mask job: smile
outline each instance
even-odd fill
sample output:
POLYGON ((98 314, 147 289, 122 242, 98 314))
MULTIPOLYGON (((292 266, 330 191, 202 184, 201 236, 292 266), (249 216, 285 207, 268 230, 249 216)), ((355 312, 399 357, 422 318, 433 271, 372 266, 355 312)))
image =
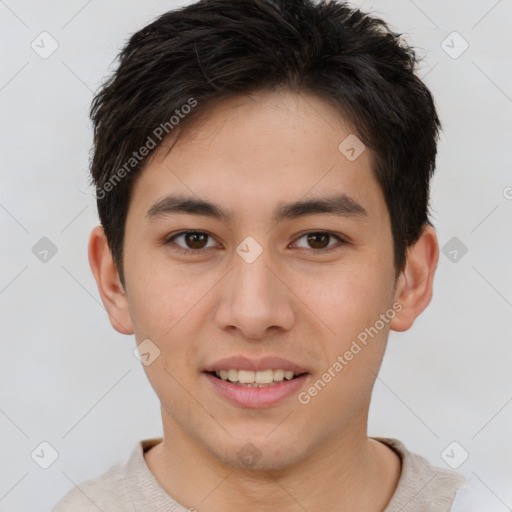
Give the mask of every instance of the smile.
POLYGON ((204 372, 213 392, 235 406, 246 408, 265 408, 276 406, 282 401, 298 393, 310 376, 307 372, 297 375, 288 369, 285 373, 283 369, 256 371, 230 369, 204 372), (256 382, 256 380, 269 380, 273 378, 271 382, 256 382))
POLYGON ((231 369, 225 369, 209 372, 209 373, 225 381, 228 381, 236 385, 251 387, 267 387, 275 385, 285 380, 288 381, 298 376, 292 370, 276 369, 270 369, 258 371, 231 369))

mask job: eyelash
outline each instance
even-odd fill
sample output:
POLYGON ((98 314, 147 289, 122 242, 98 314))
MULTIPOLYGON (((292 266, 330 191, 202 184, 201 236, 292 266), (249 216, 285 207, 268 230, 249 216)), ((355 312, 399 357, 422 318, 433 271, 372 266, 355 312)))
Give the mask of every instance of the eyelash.
MULTIPOLYGON (((299 240, 308 234, 325 234, 335 238, 338 240, 339 244, 323 249, 316 249, 310 248, 311 249, 299 248, 299 250, 305 250, 314 254, 324 254, 340 247, 340 245, 348 245, 347 241, 339 235, 329 231, 311 231, 303 234, 296 240, 299 240)), ((192 230, 188 231, 181 231, 166 238, 163 244, 168 245, 176 238, 180 236, 193 233, 196 234, 204 234, 211 238, 213 238, 211 234, 201 231, 195 231, 192 230)), ((203 253, 207 250, 205 249, 185 249, 178 245, 172 249, 180 254, 191 255, 203 253)))

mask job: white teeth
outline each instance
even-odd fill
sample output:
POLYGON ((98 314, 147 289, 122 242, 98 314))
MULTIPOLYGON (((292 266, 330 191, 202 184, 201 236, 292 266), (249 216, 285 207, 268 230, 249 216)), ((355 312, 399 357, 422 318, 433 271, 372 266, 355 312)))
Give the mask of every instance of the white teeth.
MULTIPOLYGON (((273 382, 274 378, 274 371, 270 369, 269 370, 261 371, 256 372, 254 382, 258 383, 259 384, 268 384, 273 382)), ((240 382, 244 382, 241 379, 240 382)))
POLYGON ((274 375, 273 377, 274 381, 280 382, 281 381, 284 379, 285 371, 286 370, 279 369, 278 370, 274 370, 274 375))
POLYGON ((265 387, 274 383, 282 382, 284 379, 291 380, 294 376, 294 372, 289 370, 279 369, 274 370, 270 369, 259 371, 228 369, 223 369, 215 372, 217 376, 223 380, 228 380, 233 383, 237 383, 249 386, 265 387))
POLYGON ((243 370, 239 370, 238 373, 238 380, 241 384, 245 384, 254 383, 255 381, 255 372, 253 371, 243 370))

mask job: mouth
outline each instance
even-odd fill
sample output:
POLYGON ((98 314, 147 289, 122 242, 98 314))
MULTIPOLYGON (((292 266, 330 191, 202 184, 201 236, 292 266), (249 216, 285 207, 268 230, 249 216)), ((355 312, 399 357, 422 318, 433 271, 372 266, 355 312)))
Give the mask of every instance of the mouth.
POLYGON ((243 408, 262 409, 276 407, 283 401, 295 395, 307 384, 310 374, 306 372, 302 373, 296 373, 291 370, 273 369, 255 371, 249 370, 227 369, 223 370, 211 370, 203 372, 209 383, 210 388, 216 395, 221 397, 233 405, 243 408), (265 379, 269 382, 257 382, 265 379))
POLYGON ((307 384, 311 374, 306 368, 291 360, 276 356, 269 355, 258 358, 250 358, 244 355, 234 355, 209 364, 202 371, 210 390, 217 396, 238 407, 246 408, 259 409, 276 407, 285 400, 291 398, 303 387, 307 384))
POLYGON ((204 372, 220 380, 226 381, 237 386, 262 388, 275 386, 285 382, 293 380, 307 374, 307 372, 295 372, 291 370, 279 369, 269 369, 256 371, 230 368, 204 372))

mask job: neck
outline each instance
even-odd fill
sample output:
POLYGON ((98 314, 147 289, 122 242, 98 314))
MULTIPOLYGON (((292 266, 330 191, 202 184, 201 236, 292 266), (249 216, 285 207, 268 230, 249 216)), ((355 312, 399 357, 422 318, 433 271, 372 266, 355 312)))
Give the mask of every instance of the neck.
MULTIPOLYGON (((364 510, 370 512, 379 512, 383 510, 393 495, 400 475, 400 459, 390 448, 364 435, 347 432, 326 440, 309 455, 298 462, 287 467, 278 469, 241 469, 222 461, 200 445, 168 418, 164 422, 164 440, 144 455, 149 468, 164 490, 183 506, 211 512, 229 512, 242 509, 256 510, 264 512, 290 512, 300 510, 364 510)), ((366 432, 366 428, 359 426, 354 433, 366 432)))

